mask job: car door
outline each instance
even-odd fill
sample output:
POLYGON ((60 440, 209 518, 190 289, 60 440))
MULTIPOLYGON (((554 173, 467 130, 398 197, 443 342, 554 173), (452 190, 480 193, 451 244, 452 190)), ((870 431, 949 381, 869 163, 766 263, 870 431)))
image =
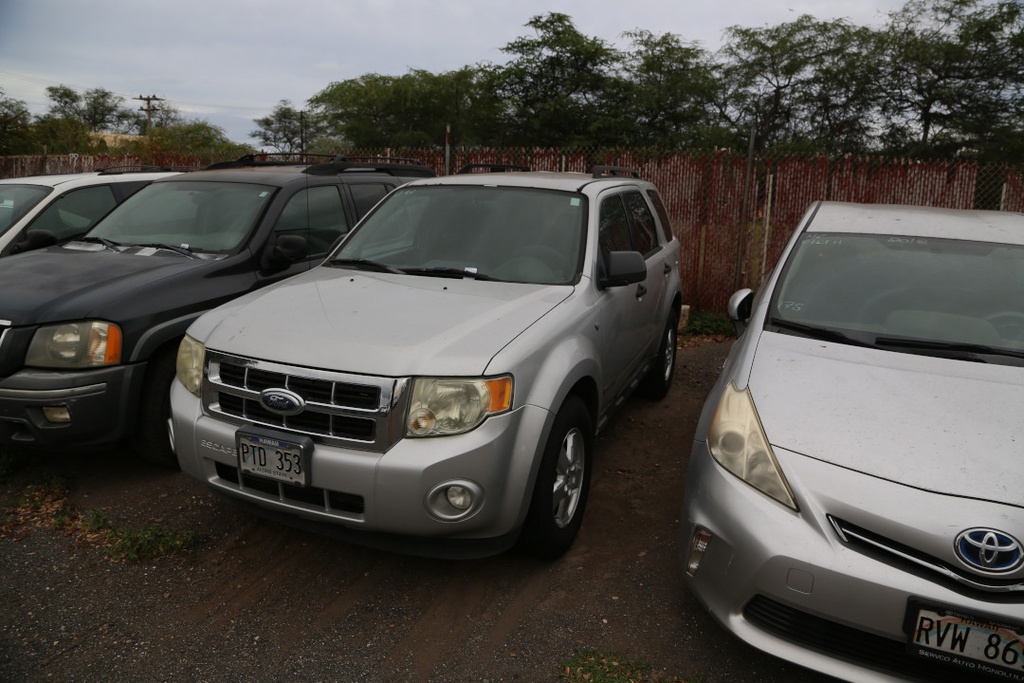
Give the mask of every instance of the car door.
MULTIPOLYGON (((657 316, 658 266, 648 258, 648 275, 644 282, 633 285, 607 288, 601 293, 605 328, 608 332, 601 350, 605 396, 612 400, 624 391, 646 357, 650 340, 650 319, 657 316), (654 295, 649 295, 653 287, 654 295)), ((628 196, 631 192, 619 191, 603 195, 600 201, 598 217, 599 224, 598 237, 601 262, 607 263, 608 254, 613 251, 640 251, 649 247, 642 235, 637 238, 631 226, 630 212, 635 199, 628 196)))

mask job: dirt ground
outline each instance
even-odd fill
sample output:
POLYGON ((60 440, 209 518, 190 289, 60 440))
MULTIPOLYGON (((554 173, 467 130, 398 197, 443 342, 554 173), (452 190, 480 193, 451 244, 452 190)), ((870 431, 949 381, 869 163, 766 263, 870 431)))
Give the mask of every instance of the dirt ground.
POLYGON ((9 683, 45 681, 112 681, 367 682, 559 681, 559 666, 583 647, 649 661, 655 674, 708 683, 749 681, 811 683, 825 680, 748 647, 722 630, 685 590, 680 577, 680 515, 686 463, 699 410, 729 348, 729 342, 701 338, 679 349, 677 378, 668 397, 658 404, 632 398, 599 438, 590 500, 582 530, 573 548, 557 562, 541 562, 511 553, 475 562, 427 560, 371 550, 309 534, 246 515, 184 475, 144 463, 120 451, 92 456, 38 456, 0 480, 0 506, 12 506, 29 484, 60 475, 70 482, 69 503, 79 511, 102 510, 119 529, 156 525, 202 534, 193 551, 149 561, 110 561, 101 548, 49 526, 6 524, 0 542, 0 679, 9 683))

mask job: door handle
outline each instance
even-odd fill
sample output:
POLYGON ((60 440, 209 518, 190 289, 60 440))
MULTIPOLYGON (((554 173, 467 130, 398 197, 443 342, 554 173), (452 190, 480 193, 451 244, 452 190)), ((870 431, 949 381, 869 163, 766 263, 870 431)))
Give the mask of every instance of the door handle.
POLYGON ((646 294, 648 290, 643 284, 639 284, 637 288, 636 295, 636 299, 640 299, 646 294))

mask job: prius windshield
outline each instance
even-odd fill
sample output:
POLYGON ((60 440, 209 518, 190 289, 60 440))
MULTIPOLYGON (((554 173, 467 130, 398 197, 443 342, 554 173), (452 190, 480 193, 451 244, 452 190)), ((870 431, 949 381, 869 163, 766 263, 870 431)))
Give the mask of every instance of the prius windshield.
POLYGON ((582 266, 582 245, 586 215, 586 199, 575 193, 527 188, 428 185, 398 189, 369 215, 328 261, 328 265, 424 276, 453 277, 541 284, 571 284, 577 280, 582 266))
POLYGON ((773 295, 770 324, 784 332, 822 331, 871 345, 907 345, 914 342, 1024 351, 1024 246, 963 240, 898 236, 831 233, 809 233, 803 236, 791 255, 773 295))

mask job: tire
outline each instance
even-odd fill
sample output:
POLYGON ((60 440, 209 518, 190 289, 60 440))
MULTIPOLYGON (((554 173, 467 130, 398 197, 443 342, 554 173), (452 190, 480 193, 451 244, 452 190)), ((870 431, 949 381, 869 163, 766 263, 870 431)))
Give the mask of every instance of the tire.
POLYGON ((580 529, 589 491, 594 438, 592 418, 582 400, 571 395, 558 411, 544 450, 528 513, 519 540, 519 550, 527 554, 546 559, 555 559, 567 551, 580 529))
POLYGON ((676 358, 679 314, 674 309, 670 314, 664 330, 654 364, 641 382, 637 390, 639 395, 652 400, 661 400, 666 396, 671 387, 676 367, 676 358))
POLYGON ((176 347, 160 351, 151 358, 147 365, 146 375, 140 400, 138 418, 135 431, 131 441, 131 446, 136 455, 145 460, 161 465, 177 469, 179 465, 171 444, 169 423, 170 417, 170 388, 175 376, 176 347))

